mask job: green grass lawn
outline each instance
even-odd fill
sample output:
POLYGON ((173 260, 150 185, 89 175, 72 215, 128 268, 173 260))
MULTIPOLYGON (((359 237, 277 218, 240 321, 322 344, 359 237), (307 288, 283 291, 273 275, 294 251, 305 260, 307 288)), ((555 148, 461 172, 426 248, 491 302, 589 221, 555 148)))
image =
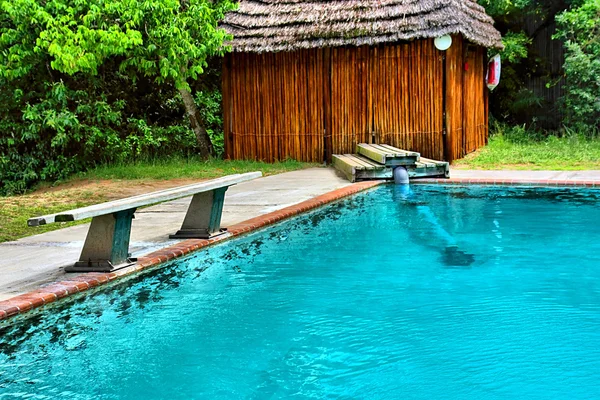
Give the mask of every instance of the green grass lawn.
POLYGON ((265 176, 316 166, 318 165, 293 161, 273 163, 213 160, 205 161, 194 159, 171 159, 104 166, 79 174, 52 186, 46 184, 26 195, 0 197, 0 242, 15 240, 24 237, 87 222, 83 221, 51 224, 39 227, 27 227, 27 221, 30 217, 49 214, 161 189, 188 184, 197 181, 238 173, 262 171, 265 176))
POLYGON ((102 193, 94 192, 89 197, 84 194, 78 194, 71 191, 63 192, 58 191, 42 195, 43 194, 20 196, 14 196, 0 197, 0 242, 11 241, 24 237, 46 232, 87 222, 87 220, 74 222, 49 224, 37 227, 27 227, 27 220, 31 217, 55 213, 66 210, 95 204, 106 200, 106 196, 102 195, 102 193))
POLYGON ((101 166, 73 177, 71 180, 78 179, 125 179, 129 180, 144 179, 168 180, 175 179, 209 179, 232 174, 256 171, 262 171, 264 175, 271 175, 305 168, 318 165, 289 160, 275 163, 268 163, 257 161, 233 161, 214 159, 206 161, 197 159, 188 159, 174 158, 171 159, 101 166))
POLYGON ((485 147, 461 160, 454 162, 452 166, 459 169, 485 169, 489 170, 508 169, 533 170, 585 170, 600 169, 600 138, 592 139, 577 135, 559 138, 555 136, 543 137, 533 137, 520 134, 516 135, 497 133, 490 137, 489 144, 485 147))

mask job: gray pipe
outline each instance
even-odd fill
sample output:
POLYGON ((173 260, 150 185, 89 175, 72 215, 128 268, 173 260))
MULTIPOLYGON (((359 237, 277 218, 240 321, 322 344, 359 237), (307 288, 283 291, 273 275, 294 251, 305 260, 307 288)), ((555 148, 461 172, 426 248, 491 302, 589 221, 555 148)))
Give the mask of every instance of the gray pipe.
POLYGON ((400 167, 396 167, 393 171, 393 175, 395 183, 395 184, 400 185, 409 185, 409 177, 408 172, 406 168, 402 166, 398 166, 400 167))

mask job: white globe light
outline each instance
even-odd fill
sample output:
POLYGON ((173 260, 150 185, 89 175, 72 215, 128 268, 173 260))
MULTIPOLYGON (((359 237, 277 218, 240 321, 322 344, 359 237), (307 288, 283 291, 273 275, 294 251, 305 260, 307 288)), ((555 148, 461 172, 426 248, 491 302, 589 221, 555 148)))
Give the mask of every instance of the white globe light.
POLYGON ((451 47, 452 41, 452 37, 449 35, 443 35, 443 36, 435 38, 434 43, 435 47, 439 50, 444 51, 451 47))

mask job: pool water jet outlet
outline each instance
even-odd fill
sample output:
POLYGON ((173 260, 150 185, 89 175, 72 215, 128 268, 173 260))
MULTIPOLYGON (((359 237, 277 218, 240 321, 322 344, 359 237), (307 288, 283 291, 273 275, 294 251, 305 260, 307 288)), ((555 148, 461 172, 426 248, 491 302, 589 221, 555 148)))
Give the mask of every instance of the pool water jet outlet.
POLYGON ((393 177, 396 185, 409 185, 409 177, 408 172, 406 168, 402 166, 400 166, 393 169, 393 177))

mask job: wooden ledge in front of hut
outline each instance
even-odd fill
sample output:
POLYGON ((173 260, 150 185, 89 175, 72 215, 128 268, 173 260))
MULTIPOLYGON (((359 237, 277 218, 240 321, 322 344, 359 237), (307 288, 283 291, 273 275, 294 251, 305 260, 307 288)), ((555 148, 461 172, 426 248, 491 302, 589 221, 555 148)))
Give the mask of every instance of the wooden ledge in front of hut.
POLYGON ((449 162, 433 160, 421 157, 419 153, 400 149, 387 145, 358 144, 357 148, 357 154, 341 154, 333 155, 332 160, 333 166, 343 174, 349 181, 353 182, 363 180, 386 179, 393 179, 393 168, 399 166, 406 166, 410 178, 449 177, 449 162))
POLYGON ((406 151, 384 144, 370 144, 362 143, 357 146, 357 153, 371 160, 389 167, 398 166, 406 166, 414 164, 419 161, 421 155, 417 152, 406 151))

